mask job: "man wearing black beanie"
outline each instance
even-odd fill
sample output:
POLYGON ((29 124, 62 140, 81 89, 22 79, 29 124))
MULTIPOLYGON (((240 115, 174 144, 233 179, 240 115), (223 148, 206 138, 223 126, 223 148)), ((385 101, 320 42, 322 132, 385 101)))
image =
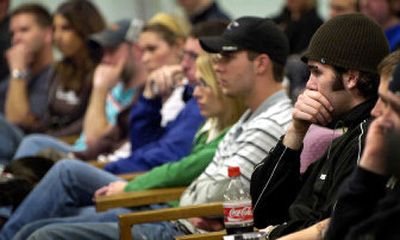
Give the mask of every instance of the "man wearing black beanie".
POLYGON ((348 14, 331 19, 320 27, 311 40, 309 47, 302 60, 307 63, 311 72, 305 91, 298 97, 293 114, 293 121, 287 132, 264 160, 255 168, 251 180, 251 193, 253 202, 254 220, 256 228, 266 228, 269 239, 274 239, 308 227, 329 217, 337 200, 337 192, 344 179, 348 177, 355 167, 360 157, 371 111, 376 101, 379 82, 377 71, 378 64, 389 52, 388 44, 383 32, 375 22, 360 14, 348 14), (341 128, 344 132, 342 136, 333 141, 325 154, 308 168, 304 175, 300 176, 300 155, 305 134, 312 123, 333 128, 341 128))

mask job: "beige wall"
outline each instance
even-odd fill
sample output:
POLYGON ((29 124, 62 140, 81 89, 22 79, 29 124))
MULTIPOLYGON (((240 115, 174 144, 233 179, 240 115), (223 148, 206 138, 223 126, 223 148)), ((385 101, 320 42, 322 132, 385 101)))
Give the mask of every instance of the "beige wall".
MULTIPOLYGON (((121 18, 127 18, 138 17, 145 20, 149 19, 152 15, 158 11, 164 11, 180 15, 182 14, 181 10, 176 5, 174 0, 92 0, 100 9, 108 21, 115 21, 121 18)), ((234 18, 245 15, 265 16, 271 16, 277 13, 283 5, 285 0, 217 0, 224 9, 234 18)), ((11 0, 12 2, 11 6, 12 8, 22 3, 29 2, 36 2, 41 3, 48 7, 53 12, 59 4, 63 2, 63 0, 36 0, 32 1, 26 0, 11 0)), ((322 17, 327 15, 327 0, 318 0, 319 4, 319 11, 322 17)))

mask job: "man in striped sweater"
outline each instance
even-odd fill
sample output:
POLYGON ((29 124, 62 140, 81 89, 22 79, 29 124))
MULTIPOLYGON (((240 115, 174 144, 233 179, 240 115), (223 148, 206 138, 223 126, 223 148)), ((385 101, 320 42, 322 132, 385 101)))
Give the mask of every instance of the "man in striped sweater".
MULTIPOLYGON (((200 38, 201 46, 205 51, 218 54, 215 64, 215 68, 223 93, 229 96, 239 96, 243 98, 248 107, 248 111, 244 113, 240 120, 232 127, 219 145, 213 160, 203 173, 191 184, 182 196, 180 202, 181 206, 219 201, 223 201, 223 194, 229 182, 227 172, 228 166, 240 166, 242 184, 248 189, 250 185, 250 177, 255 165, 267 156, 269 152, 286 130, 291 120, 292 106, 290 100, 285 93, 282 86, 283 72, 288 52, 288 42, 283 33, 269 20, 253 17, 242 17, 230 23, 222 36, 200 38)), ((210 230, 217 230, 222 228, 222 224, 204 219, 190 219, 190 221, 179 221, 186 227, 189 232, 195 232, 199 229, 210 230)), ((141 228, 139 224, 133 231, 135 239, 140 239, 141 228)))

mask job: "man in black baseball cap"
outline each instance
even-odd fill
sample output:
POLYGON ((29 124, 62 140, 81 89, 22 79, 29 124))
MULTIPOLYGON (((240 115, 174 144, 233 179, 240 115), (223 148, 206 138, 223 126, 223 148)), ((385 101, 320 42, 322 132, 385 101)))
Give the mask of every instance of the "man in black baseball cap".
POLYGON ((258 53, 264 53, 268 54, 269 58, 278 63, 284 65, 289 52, 288 40, 272 21, 266 19, 255 17, 242 17, 231 22, 221 36, 200 38, 201 45, 205 51, 213 53, 230 52, 235 52, 241 50, 246 50, 258 53))
POLYGON ((251 111, 255 112, 259 106, 271 96, 283 89, 281 83, 283 79, 284 67, 289 51, 289 47, 287 38, 272 21, 263 18, 255 17, 241 17, 231 22, 221 36, 204 37, 200 39, 200 44, 205 51, 212 53, 219 53, 216 59, 215 69, 224 94, 243 97, 251 111))
MULTIPOLYGON (((241 178, 245 188, 249 188, 249 180, 253 170, 264 158, 268 156, 271 149, 286 130, 291 121, 292 105, 282 86, 282 81, 284 73, 284 67, 289 50, 288 40, 275 24, 269 20, 257 17, 242 17, 231 22, 221 36, 206 37, 200 38, 200 44, 205 51, 218 54, 215 60, 214 67, 223 94, 242 99, 248 108, 241 118, 230 130, 219 145, 213 161, 201 176, 191 184, 190 189, 196 189, 196 191, 189 191, 181 197, 181 203, 187 204, 192 203, 200 204, 212 201, 222 201, 221 189, 224 189, 229 181, 227 174, 227 166, 241 166, 241 178), (207 197, 197 197, 202 196, 206 193, 207 197)), ((203 219, 203 223, 213 224, 207 219, 203 219)), ((200 224, 194 226, 201 228, 200 224)))

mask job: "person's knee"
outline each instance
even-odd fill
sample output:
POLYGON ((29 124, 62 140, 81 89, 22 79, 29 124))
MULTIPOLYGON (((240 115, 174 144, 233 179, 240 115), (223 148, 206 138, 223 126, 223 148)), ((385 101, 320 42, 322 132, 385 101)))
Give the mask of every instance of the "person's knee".
POLYGON ((55 167, 62 169, 64 170, 62 171, 68 171, 72 170, 73 171, 82 164, 82 162, 78 160, 70 159, 63 159, 56 162, 55 167))
POLYGON ((35 240, 60 239, 60 236, 57 236, 57 231, 56 231, 50 227, 44 227, 38 230, 37 230, 28 237, 27 240, 35 240))
POLYGON ((59 177, 61 181, 66 178, 70 178, 71 176, 71 174, 75 174, 75 171, 77 167, 76 165, 77 165, 76 160, 59 160, 61 161, 57 161, 53 167, 50 170, 49 174, 58 176, 58 179, 59 177))

